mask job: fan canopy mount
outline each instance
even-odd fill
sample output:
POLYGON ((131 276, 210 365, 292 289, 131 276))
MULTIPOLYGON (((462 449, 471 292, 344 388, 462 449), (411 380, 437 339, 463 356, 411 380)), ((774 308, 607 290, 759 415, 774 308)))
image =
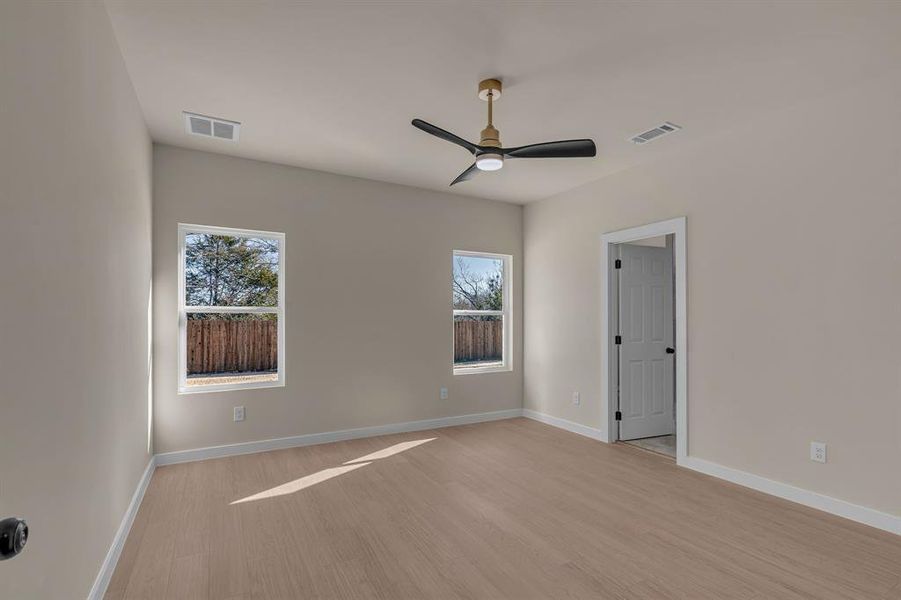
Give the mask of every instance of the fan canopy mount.
POLYGON ((479 83, 478 90, 478 95, 481 100, 488 101, 490 95, 495 102, 500 98, 502 90, 502 82, 497 79, 485 79, 479 83))

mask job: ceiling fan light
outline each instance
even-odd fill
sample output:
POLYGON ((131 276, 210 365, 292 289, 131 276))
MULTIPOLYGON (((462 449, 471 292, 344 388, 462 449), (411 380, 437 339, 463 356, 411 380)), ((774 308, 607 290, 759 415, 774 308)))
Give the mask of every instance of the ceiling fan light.
POLYGON ((503 166, 503 156, 498 153, 484 153, 476 157, 476 166, 479 170, 486 171, 495 171, 501 169, 503 166))

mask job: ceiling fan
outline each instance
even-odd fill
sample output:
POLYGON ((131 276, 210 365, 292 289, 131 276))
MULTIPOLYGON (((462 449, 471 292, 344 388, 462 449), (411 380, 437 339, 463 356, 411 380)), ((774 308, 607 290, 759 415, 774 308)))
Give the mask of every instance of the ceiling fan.
POLYGON ((499 132, 493 125, 493 103, 501 96, 502 84, 497 78, 480 81, 478 94, 480 99, 488 102, 488 123, 486 128, 482 130, 480 144, 474 144, 436 126, 419 119, 412 119, 412 125, 425 132, 463 147, 475 156, 475 162, 451 182, 451 186, 470 179, 479 171, 495 171, 503 168, 504 158, 553 158, 592 157, 596 156, 596 146, 592 139, 578 139, 540 143, 504 149, 501 145, 499 132))

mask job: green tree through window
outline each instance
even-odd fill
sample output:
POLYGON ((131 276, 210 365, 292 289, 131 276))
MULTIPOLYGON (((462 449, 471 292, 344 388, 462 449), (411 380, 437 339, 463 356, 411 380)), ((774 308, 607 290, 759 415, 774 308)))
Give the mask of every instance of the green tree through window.
POLYGON ((262 306, 273 307, 278 305, 278 242, 271 240, 196 233, 186 235, 185 246, 185 264, 186 304, 190 306, 262 306))

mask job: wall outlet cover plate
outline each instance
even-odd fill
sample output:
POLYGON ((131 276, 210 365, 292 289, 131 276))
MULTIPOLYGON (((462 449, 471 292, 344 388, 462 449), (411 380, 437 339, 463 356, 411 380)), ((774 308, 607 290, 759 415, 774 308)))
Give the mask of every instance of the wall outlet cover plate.
POLYGON ((810 460, 822 463, 827 463, 827 447, 825 443, 819 442, 810 442, 810 460))

